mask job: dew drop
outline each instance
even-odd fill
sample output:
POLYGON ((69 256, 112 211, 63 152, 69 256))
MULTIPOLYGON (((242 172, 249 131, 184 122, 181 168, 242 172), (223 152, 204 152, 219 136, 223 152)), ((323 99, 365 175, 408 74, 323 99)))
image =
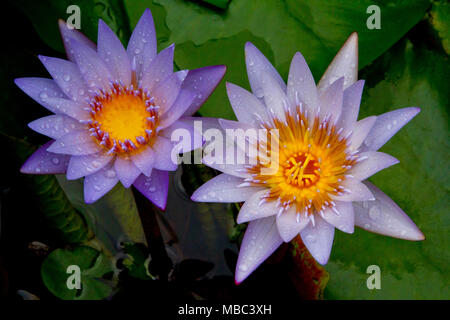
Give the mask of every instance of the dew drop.
POLYGON ((52 158, 52 162, 54 165, 58 165, 60 162, 60 160, 59 159, 55 157, 56 158, 52 158))
POLYGON ((63 77, 63 80, 67 82, 68 80, 69 82, 71 78, 69 74, 65 74, 63 77))
POLYGON ((107 170, 105 173, 105 177, 108 178, 114 178, 116 176, 116 172, 114 170, 110 169, 111 170, 107 170))
POLYGON ((381 211, 379 207, 375 205, 373 205, 369 210, 369 217, 373 220, 379 219, 381 215, 381 211))
POLYGON ((240 270, 245 272, 246 271, 248 270, 248 266, 244 264, 240 265, 239 268, 240 270))
POLYGON ((42 99, 47 99, 48 97, 47 93, 43 91, 43 92, 40 93, 39 97, 42 99))

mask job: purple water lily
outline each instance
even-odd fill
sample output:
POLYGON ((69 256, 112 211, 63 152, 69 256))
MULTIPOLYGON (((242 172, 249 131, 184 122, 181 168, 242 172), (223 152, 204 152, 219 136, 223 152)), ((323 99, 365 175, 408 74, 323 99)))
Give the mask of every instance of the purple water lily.
MULTIPOLYGON (((30 128, 53 139, 35 152, 21 168, 21 172, 33 174, 67 174, 67 179, 72 180, 84 177, 84 198, 87 203, 95 202, 115 186, 119 181, 127 188, 133 185, 153 203, 164 210, 166 205, 168 189, 168 171, 176 170, 177 166, 171 159, 173 145, 170 140, 171 132, 179 127, 189 131, 194 138, 198 133, 194 131, 191 115, 202 105, 223 77, 225 66, 216 66, 173 72, 174 44, 157 53, 157 45, 152 13, 147 9, 139 20, 125 49, 115 34, 103 21, 99 21, 97 46, 78 31, 70 29, 62 20, 59 25, 67 55, 69 60, 40 56, 41 60, 53 79, 35 78, 16 78, 15 83, 28 95, 54 114, 29 123, 30 128)), ((193 142, 202 140, 193 138, 191 146, 179 151, 186 152, 199 147, 193 142)))
POLYGON ((242 281, 284 242, 289 242, 299 234, 308 250, 319 263, 326 264, 329 258, 336 228, 347 233, 354 233, 354 225, 372 232, 408 240, 423 240, 424 236, 407 215, 387 196, 366 179, 377 172, 399 162, 395 157, 376 151, 421 110, 414 107, 395 110, 378 116, 373 116, 357 121, 364 81, 357 81, 358 45, 357 34, 353 33, 339 51, 317 86, 303 56, 297 52, 291 63, 287 86, 275 69, 256 47, 249 43, 244 47, 249 81, 253 94, 233 84, 227 84, 229 99, 239 122, 220 120, 222 129, 277 129, 279 133, 276 149, 271 148, 269 138, 245 149, 237 143, 235 149, 251 159, 251 149, 274 150, 271 157, 276 163, 275 170, 269 174, 261 172, 274 164, 261 157, 254 160, 255 165, 230 163, 218 164, 211 162, 206 164, 223 172, 199 188, 192 196, 193 201, 208 202, 244 202, 237 218, 238 223, 249 222, 240 250, 235 276, 237 284, 242 281))

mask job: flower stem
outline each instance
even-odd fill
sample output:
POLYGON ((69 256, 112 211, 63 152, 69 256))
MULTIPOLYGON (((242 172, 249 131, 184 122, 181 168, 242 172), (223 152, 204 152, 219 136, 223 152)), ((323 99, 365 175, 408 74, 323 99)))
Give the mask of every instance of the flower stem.
POLYGON ((137 190, 133 188, 133 192, 143 228, 151 258, 149 269, 150 273, 154 275, 157 275, 160 280, 164 281, 168 281, 168 275, 172 267, 172 262, 168 256, 157 219, 156 215, 158 214, 157 209, 150 201, 137 190))

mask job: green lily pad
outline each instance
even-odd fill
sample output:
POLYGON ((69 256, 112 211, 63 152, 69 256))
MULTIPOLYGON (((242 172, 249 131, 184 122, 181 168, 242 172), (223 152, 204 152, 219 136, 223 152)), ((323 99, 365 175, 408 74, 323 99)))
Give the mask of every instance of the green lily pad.
POLYGON ((96 41, 97 37, 98 19, 103 19, 116 33, 122 41, 127 41, 130 34, 128 19, 124 12, 123 4, 121 0, 81 0, 77 1, 65 0, 43 0, 39 1, 25 0, 17 0, 14 4, 20 8, 28 17, 32 22, 40 37, 51 47, 62 52, 64 51, 63 44, 59 32, 57 20, 60 19, 66 20, 75 12, 67 9, 74 4, 80 8, 80 31, 92 40, 96 41))
POLYGON ((126 189, 119 182, 115 187, 99 200, 92 204, 85 204, 83 194, 83 180, 68 181, 63 175, 58 175, 57 179, 62 188, 75 208, 83 214, 103 247, 111 254, 116 254, 120 250, 120 243, 125 242, 130 242, 146 244, 145 236, 139 216, 137 208, 131 189, 126 189))
POLYGON ((81 300, 104 299, 112 294, 115 283, 112 277, 114 270, 112 262, 102 253, 90 247, 84 246, 79 246, 72 249, 57 249, 50 254, 43 263, 41 269, 41 273, 43 281, 47 288, 57 297, 66 300, 81 300), (79 267, 81 288, 79 289, 68 286, 67 282, 72 283, 69 278, 76 275, 76 271, 70 270, 68 266, 75 266, 79 267))
POLYGON ((419 106, 422 111, 380 150, 400 159, 400 164, 376 174, 370 180, 394 200, 411 218, 426 236, 425 241, 413 242, 375 235, 358 228, 352 236, 337 231, 330 262, 326 267, 331 276, 326 291, 326 297, 336 299, 449 299, 450 267, 449 269, 450 254, 448 250, 450 243, 449 233, 450 217, 448 209, 450 204, 449 192, 450 188, 448 162, 449 157, 448 122, 449 103, 448 98, 449 69, 447 57, 429 50, 421 44, 414 45, 408 41, 402 41, 362 73, 359 77, 368 79, 362 102, 360 118, 408 106, 419 106), (366 271, 370 265, 378 265, 381 270, 381 289, 368 290, 366 283, 369 276, 366 271))
MULTIPOLYGON (((427 0, 376 2, 381 11, 381 29, 368 29, 366 23, 369 16, 366 9, 375 3, 369 0, 355 2, 338 0, 328 1, 275 1, 269 0, 247 1, 231 1, 226 11, 214 10, 197 2, 178 0, 148 0, 140 2, 125 0, 125 4, 132 26, 146 7, 151 8, 156 24, 157 34, 163 32, 167 42, 160 42, 162 48, 174 42, 177 46, 175 53, 175 62, 180 69, 190 69, 211 64, 226 64, 228 69, 224 80, 239 84, 248 88, 243 45, 246 41, 253 41, 269 57, 285 80, 293 54, 299 50, 305 57, 317 81, 342 44, 353 31, 358 31, 360 38, 360 67, 368 64, 390 47, 423 17, 430 4, 427 0), (262 41, 267 44, 260 47, 262 41), (161 26, 163 20, 166 26, 161 26)), ((199 111, 202 115, 233 119, 234 115, 226 97, 223 83, 199 111)))

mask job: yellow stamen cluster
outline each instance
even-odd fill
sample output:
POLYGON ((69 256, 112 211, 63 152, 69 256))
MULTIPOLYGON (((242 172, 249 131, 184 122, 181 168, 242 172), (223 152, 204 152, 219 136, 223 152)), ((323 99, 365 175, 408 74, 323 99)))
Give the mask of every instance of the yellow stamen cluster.
MULTIPOLYGON (((350 155, 346 153, 347 149, 348 138, 344 137, 328 119, 320 119, 316 116, 311 122, 299 108, 294 112, 285 112, 286 121, 276 118, 272 120, 270 124, 266 123, 263 125, 270 135, 271 129, 278 129, 279 138, 278 145, 274 150, 278 150, 278 170, 272 174, 262 174, 264 167, 268 173, 269 166, 274 165, 267 162, 261 162, 247 169, 252 176, 252 184, 269 188, 265 201, 278 201, 281 211, 295 205, 297 213, 302 213, 309 215, 315 212, 321 212, 327 207, 334 207, 331 195, 340 195, 345 191, 341 184, 345 179, 345 173, 356 162, 350 155)), ((272 150, 271 141, 269 137, 264 145, 259 145, 260 150, 272 150)), ((277 159, 273 155, 271 159, 277 159)))
POLYGON ((110 90, 102 90, 97 92, 95 96, 91 101, 89 105, 92 120, 88 121, 91 133, 95 141, 106 149, 108 153, 127 154, 135 152, 143 145, 151 144, 154 136, 155 136, 159 118, 158 113, 159 107, 155 105, 154 100, 149 93, 144 92, 140 87, 136 89, 132 86, 124 86, 118 83, 112 83, 110 90))

